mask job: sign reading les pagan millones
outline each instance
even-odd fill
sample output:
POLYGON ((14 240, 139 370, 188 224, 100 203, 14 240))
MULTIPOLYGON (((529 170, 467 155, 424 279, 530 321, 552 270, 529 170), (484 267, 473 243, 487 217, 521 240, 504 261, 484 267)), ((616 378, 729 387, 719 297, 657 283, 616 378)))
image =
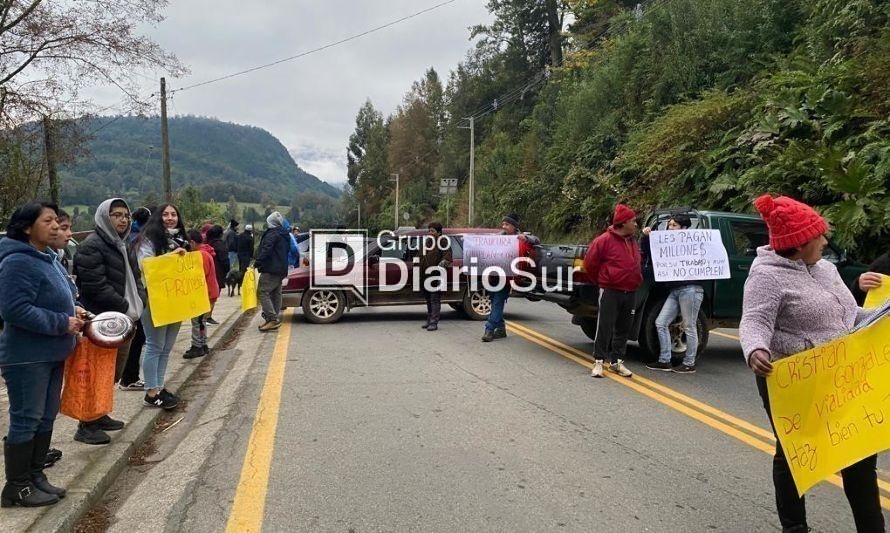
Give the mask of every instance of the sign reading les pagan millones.
POLYGON ((699 229, 652 231, 650 235, 650 251, 656 282, 717 279, 727 279, 731 277, 727 252, 722 242, 719 230, 699 229))

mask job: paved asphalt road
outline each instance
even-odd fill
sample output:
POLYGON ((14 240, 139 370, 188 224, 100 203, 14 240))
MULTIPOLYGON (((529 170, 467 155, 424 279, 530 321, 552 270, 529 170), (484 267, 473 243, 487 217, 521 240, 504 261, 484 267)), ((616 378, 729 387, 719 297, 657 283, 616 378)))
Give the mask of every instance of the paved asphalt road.
MULTIPOLYGON (((306 323, 298 310, 278 334, 259 334, 254 324, 222 362, 228 362, 201 418, 122 504, 117 505, 115 529, 211 531, 242 531, 261 526, 267 531, 780 531, 773 502, 768 424, 736 340, 715 334, 695 376, 647 371, 632 347, 627 365, 638 375, 630 382, 592 379, 582 357, 593 346, 565 312, 553 304, 512 299, 508 302, 509 338, 488 344, 479 341, 483 326, 446 311, 438 333, 419 329, 425 314, 420 306, 355 310, 337 324, 320 326, 306 323), (158 504, 158 480, 175 480, 172 485, 158 504)), ((841 488, 823 482, 808 494, 809 523, 816 531, 853 531, 852 518, 841 488)), ((879 464, 885 489, 890 478, 890 461, 885 453, 879 464)))

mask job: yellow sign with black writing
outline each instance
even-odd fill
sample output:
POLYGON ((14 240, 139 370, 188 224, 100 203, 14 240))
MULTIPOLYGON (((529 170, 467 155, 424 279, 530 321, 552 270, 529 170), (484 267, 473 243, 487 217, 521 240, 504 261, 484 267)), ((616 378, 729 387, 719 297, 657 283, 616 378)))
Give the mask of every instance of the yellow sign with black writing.
POLYGON ((171 254, 145 259, 143 265, 153 325, 158 327, 193 318, 209 312, 211 308, 206 283, 201 252, 190 252, 182 255, 171 254))
POLYGON ((877 288, 869 290, 866 294, 864 305, 865 309, 874 309, 883 305, 886 301, 890 300, 890 276, 885 275, 881 275, 882 285, 877 288))
POLYGON ((773 363, 773 371, 767 380, 773 423, 786 457, 798 491, 801 496, 812 486, 844 468, 869 456, 890 448, 890 332, 890 317, 885 317, 877 322, 847 336, 773 363))

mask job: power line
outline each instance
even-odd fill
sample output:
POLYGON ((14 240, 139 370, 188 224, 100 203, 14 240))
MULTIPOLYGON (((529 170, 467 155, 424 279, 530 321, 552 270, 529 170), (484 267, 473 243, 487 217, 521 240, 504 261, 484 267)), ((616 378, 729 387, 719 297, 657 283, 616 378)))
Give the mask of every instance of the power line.
POLYGON ((325 50, 362 37, 379 31, 416 17, 457 1, 455 0, 448 0, 438 4, 379 26, 370 29, 334 42, 321 46, 296 55, 258 66, 216 78, 172 90, 170 94, 195 88, 243 75, 267 68, 325 50))

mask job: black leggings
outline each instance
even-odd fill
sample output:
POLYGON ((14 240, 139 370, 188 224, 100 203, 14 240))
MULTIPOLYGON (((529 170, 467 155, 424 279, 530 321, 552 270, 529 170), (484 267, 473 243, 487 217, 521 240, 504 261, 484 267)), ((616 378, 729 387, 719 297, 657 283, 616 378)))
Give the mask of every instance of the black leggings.
MULTIPOLYGON (((877 455, 873 455, 843 469, 841 473, 845 494, 850 504, 857 531, 861 533, 885 533, 885 527, 877 481, 877 455)), ((803 497, 798 497, 797 490, 789 467, 775 431, 772 421, 766 382, 764 378, 756 377, 757 386, 776 438, 776 449, 773 461, 773 478, 777 507, 780 521, 785 531, 807 531, 805 501, 803 497)))

